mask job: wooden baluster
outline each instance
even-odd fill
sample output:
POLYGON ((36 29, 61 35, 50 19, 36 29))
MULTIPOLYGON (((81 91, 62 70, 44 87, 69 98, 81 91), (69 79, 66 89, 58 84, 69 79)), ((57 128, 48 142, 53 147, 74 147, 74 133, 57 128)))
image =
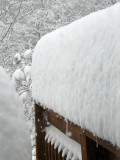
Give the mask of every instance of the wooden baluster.
POLYGON ((49 142, 48 145, 48 160, 51 160, 51 146, 49 142))
POLYGON ((54 149, 54 156, 55 160, 56 160, 56 149, 54 149))
POLYGON ((61 151, 58 155, 58 160, 61 160, 62 158, 62 153, 61 151))
POLYGON ((47 140, 45 140, 45 159, 48 160, 48 151, 47 144, 47 140))
POLYGON ((35 122, 36 138, 36 160, 45 160, 45 132, 44 130, 47 125, 47 123, 45 117, 46 111, 40 106, 36 104, 35 105, 35 122))
POLYGON ((65 160, 65 156, 61 158, 63 159, 61 160, 65 160))
POLYGON ((80 135, 81 145, 82 159, 83 160, 88 160, 87 155, 87 150, 86 137, 84 134, 85 133, 81 133, 80 135))
POLYGON ((54 160, 54 147, 55 146, 51 145, 51 160, 54 160))
POLYGON ((57 149, 54 149, 54 159, 57 160, 57 149))

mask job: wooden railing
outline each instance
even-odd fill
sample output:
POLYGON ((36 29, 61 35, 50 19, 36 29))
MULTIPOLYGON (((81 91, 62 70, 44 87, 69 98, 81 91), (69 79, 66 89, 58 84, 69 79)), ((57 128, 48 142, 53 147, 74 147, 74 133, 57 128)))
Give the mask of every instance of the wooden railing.
POLYGON ((48 143, 46 140, 45 143, 45 159, 48 160, 65 160, 66 158, 66 154, 63 158, 62 156, 62 152, 58 153, 58 148, 54 149, 54 145, 51 145, 51 143, 48 143))
POLYGON ((112 144, 97 137, 93 136, 93 134, 88 131, 81 128, 80 126, 76 125, 68 120, 66 121, 63 117, 52 111, 48 109, 44 109, 40 104, 35 104, 35 116, 36 136, 36 159, 39 160, 59 160, 66 159, 66 157, 62 157, 60 152, 58 155, 57 148, 55 151, 52 145, 46 141, 45 140, 45 128, 48 124, 48 122, 57 128, 62 132, 65 134, 66 134, 66 130, 67 128, 67 132, 71 132, 70 138, 74 140, 78 143, 81 144, 82 160, 120 160, 120 149, 118 149, 112 145, 112 144))

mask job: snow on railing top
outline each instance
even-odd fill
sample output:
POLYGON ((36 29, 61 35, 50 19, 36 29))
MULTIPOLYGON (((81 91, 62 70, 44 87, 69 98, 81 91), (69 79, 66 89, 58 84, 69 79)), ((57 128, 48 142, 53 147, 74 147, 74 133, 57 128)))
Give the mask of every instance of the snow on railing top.
POLYGON ((51 125, 48 128, 47 126, 45 130, 46 132, 45 140, 49 143, 51 142, 51 145, 54 145, 54 149, 58 148, 58 153, 62 152, 62 156, 63 158, 66 154, 67 159, 78 160, 82 160, 81 151, 81 145, 76 142, 64 134, 55 127, 51 125))
POLYGON ((45 106, 53 110, 73 122, 90 131, 95 135, 111 142, 111 143, 120 147, 120 3, 119 3, 111 7, 91 14, 53 32, 48 34, 42 38, 37 44, 34 51, 32 69, 32 84, 33 98, 40 103, 45 106))

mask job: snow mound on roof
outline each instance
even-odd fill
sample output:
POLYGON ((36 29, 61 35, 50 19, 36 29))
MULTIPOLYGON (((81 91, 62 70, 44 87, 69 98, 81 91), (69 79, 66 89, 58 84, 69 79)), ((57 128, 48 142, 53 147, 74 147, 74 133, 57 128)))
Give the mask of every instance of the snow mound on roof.
POLYGON ((3 160, 8 160, 6 159, 13 160, 23 160, 23 159, 27 160, 31 160, 32 158, 31 152, 32 152, 30 140, 30 137, 28 133, 27 127, 24 116, 23 110, 23 106, 21 102, 19 97, 16 92, 9 77, 7 75, 2 67, 0 67, 0 156, 2 159, 3 160))
POLYGON ((120 146, 120 3, 104 10, 93 13, 81 19, 76 21, 69 25, 61 28, 53 32, 48 34, 42 38, 37 44, 35 48, 33 56, 32 73, 32 86, 33 98, 40 103, 45 106, 51 109, 84 128, 90 131, 95 135, 109 141, 114 145, 120 146))

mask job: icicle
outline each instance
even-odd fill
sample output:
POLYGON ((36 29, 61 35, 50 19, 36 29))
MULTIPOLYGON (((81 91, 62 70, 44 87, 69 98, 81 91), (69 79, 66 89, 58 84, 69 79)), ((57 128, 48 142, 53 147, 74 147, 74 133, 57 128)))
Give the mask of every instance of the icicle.
POLYGON ((64 146, 60 144, 60 146, 58 148, 58 154, 64 147, 64 146))
POLYGON ((66 120, 66 134, 68 131, 68 120, 66 120))
POLYGON ((78 160, 77 156, 74 154, 71 160, 78 160))
POLYGON ((51 134, 48 138, 47 142, 50 143, 51 139, 52 139, 51 134))
POLYGON ((82 158, 80 154, 77 156, 77 160, 81 160, 82 158))
POLYGON ((62 157, 63 157, 68 153, 68 149, 66 148, 64 148, 62 153, 62 157))
POLYGON ((96 148, 98 148, 98 144, 97 137, 96 138, 96 148))
POLYGON ((98 148, 98 143, 96 143, 96 148, 98 148))
POLYGON ((45 137, 47 140, 49 144, 51 141, 51 145, 54 145, 54 149, 58 148, 58 153, 62 152, 62 156, 63 158, 66 154, 67 156, 67 158, 65 159, 70 160, 72 158, 74 158, 74 160, 76 159, 75 158, 77 159, 76 160, 81 160, 81 155, 80 157, 78 156, 82 154, 79 154, 79 153, 81 149, 81 147, 78 143, 74 141, 64 134, 57 129, 53 126, 50 126, 46 131, 47 133, 45 137), (76 157, 75 156, 76 154, 76 157))
POLYGON ((53 145, 54 144, 56 140, 55 137, 52 137, 51 141, 51 145, 53 145))
POLYGON ((72 158, 72 152, 70 150, 67 155, 67 156, 66 160, 68 160, 72 158))
POLYGON ((45 140, 47 140, 50 135, 48 132, 45 137, 45 140))
POLYGON ((60 142, 56 141, 54 146, 54 150, 55 149, 59 146, 60 142))

